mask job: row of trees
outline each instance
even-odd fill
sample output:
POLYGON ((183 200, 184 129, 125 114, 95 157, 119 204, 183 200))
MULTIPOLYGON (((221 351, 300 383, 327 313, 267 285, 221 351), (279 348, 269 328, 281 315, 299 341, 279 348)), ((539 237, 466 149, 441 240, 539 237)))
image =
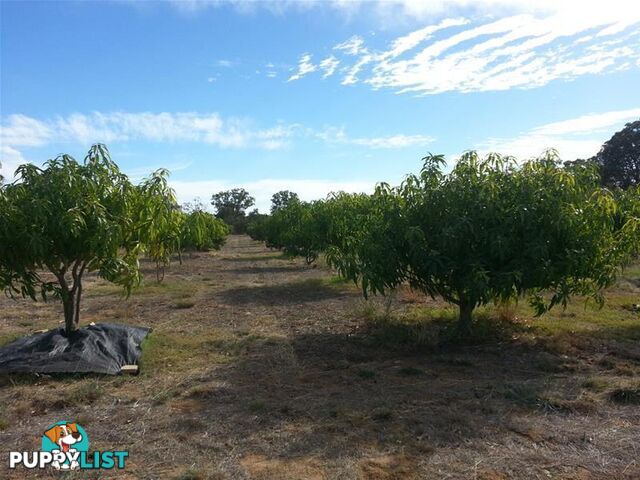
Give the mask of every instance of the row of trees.
POLYGON ((404 283, 432 297, 439 296, 459 307, 459 330, 466 331, 470 328, 473 308, 490 302, 505 301, 527 295, 539 314, 559 304, 565 305, 573 295, 585 295, 602 302, 601 290, 614 282, 618 268, 640 252, 640 189, 634 186, 626 190, 601 188, 598 166, 590 162, 563 166, 553 150, 540 158, 519 164, 513 158, 492 154, 482 158, 475 152, 464 153, 450 173, 444 171, 444 157, 435 155, 426 156, 421 173, 408 176, 400 186, 378 185, 373 195, 338 193, 323 201, 303 202, 295 199, 249 226, 249 234, 271 246, 313 261, 321 251, 341 275, 360 284, 365 295, 383 293, 404 283))
MULTIPOLYGON (((211 202, 216 212, 216 217, 222 219, 226 224, 230 225, 234 233, 240 234, 247 233, 248 229, 258 220, 265 217, 265 214, 260 214, 256 208, 247 213, 248 209, 255 205, 255 198, 249 194, 249 192, 243 188, 235 188, 235 189, 219 192, 213 195, 211 202)), ((272 200, 271 213, 293 201, 298 199, 297 194, 288 190, 283 190, 276 193, 272 196, 272 200)))
POLYGON ((139 257, 145 254, 157 263, 159 280, 172 255, 187 249, 203 250, 220 247, 229 231, 226 225, 211 214, 198 210, 187 213, 181 211, 167 182, 168 172, 160 169, 139 185, 132 184, 111 159, 105 145, 94 145, 81 164, 68 155, 62 155, 46 163, 43 168, 30 164, 21 165, 17 171, 18 181, 0 185, 0 287, 11 295, 46 299, 50 294, 59 297, 63 303, 66 333, 70 334, 78 329, 84 273, 92 271, 110 281, 123 286, 127 293, 140 282, 139 257))

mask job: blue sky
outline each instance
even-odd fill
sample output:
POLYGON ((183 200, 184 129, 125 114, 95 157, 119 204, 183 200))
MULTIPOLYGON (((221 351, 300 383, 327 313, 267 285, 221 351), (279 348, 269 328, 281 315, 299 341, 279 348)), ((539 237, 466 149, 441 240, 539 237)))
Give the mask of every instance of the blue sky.
POLYGON ((428 152, 443 153, 452 161, 465 149, 492 150, 528 158, 555 146, 566 159, 589 156, 626 122, 640 117, 640 6, 617 0, 605 2, 539 1, 533 11, 526 1, 338 1, 232 2, 188 0, 159 2, 107 1, 22 2, 1 0, 1 118, 0 155, 2 174, 10 178, 17 165, 26 161, 40 163, 63 152, 82 158, 92 143, 105 142, 122 169, 136 179, 163 165, 172 170, 172 184, 183 202, 199 196, 206 200, 218 190, 243 185, 256 196, 261 210, 268 208, 270 194, 287 187, 307 199, 318 198, 333 190, 367 191, 378 181, 399 182, 406 173, 420 169, 420 158, 428 152))

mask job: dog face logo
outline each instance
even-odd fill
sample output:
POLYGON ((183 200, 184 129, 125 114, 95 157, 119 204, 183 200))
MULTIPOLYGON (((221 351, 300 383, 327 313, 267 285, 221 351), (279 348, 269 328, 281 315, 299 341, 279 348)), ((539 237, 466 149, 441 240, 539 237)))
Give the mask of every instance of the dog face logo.
POLYGON ((52 425, 44 432, 42 439, 42 447, 43 451, 48 451, 54 454, 59 453, 63 454, 67 460, 62 462, 56 461, 52 462, 52 466, 57 469, 74 470, 79 467, 78 459, 79 457, 79 452, 87 452, 89 447, 89 442, 86 433, 82 427, 76 423, 62 421, 52 425))
POLYGON ((55 425, 43 434, 52 441, 52 442, 60 447, 61 451, 65 452, 69 451, 70 447, 83 439, 82 434, 78 431, 78 427, 76 423, 65 423, 67 424, 55 425))

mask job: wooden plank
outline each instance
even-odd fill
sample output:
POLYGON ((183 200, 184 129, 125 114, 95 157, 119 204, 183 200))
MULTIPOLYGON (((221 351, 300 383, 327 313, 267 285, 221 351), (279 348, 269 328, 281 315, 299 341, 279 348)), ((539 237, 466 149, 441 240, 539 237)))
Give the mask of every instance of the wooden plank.
POLYGON ((137 375, 139 372, 139 366, 137 365, 123 365, 121 368, 121 373, 123 373, 133 375, 137 375))

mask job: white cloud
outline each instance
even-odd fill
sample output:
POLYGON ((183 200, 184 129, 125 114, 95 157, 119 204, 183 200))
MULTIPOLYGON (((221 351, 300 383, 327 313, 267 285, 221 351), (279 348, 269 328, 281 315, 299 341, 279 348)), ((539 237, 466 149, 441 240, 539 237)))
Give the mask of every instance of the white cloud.
POLYGON ((256 129, 250 121, 232 118, 224 119, 217 113, 202 114, 193 112, 161 113, 142 112, 138 113, 117 112, 109 113, 94 112, 90 114, 74 114, 64 117, 60 116, 47 120, 40 120, 20 114, 11 115, 1 124, 0 135, 1 143, 10 147, 31 146, 39 146, 54 142, 68 142, 87 143, 141 140, 161 142, 175 142, 180 141, 205 143, 224 148, 243 148, 252 147, 272 149, 274 140, 280 141, 282 146, 295 130, 295 125, 280 125, 267 129, 256 129))
POLYGON ((322 78, 326 78, 334 74, 340 62, 336 58, 336 57, 332 55, 320 61, 319 68, 324 71, 322 78))
POLYGON ((390 50, 382 54, 382 58, 394 58, 414 48, 426 40, 431 38, 434 33, 442 29, 451 27, 465 25, 470 21, 462 17, 455 19, 446 19, 438 24, 425 27, 398 38, 392 42, 390 50))
POLYGON ((51 127, 46 123, 19 113, 8 117, 8 122, 0 125, 0 145, 10 145, 15 147, 28 146, 38 146, 46 144, 52 135, 51 127))
POLYGON ((355 138, 350 141, 354 144, 374 148, 402 148, 416 146, 425 146, 433 142, 435 138, 424 135, 407 135, 400 134, 384 137, 377 137, 355 138))
POLYGON ((220 59, 215 62, 216 67, 229 68, 235 65, 235 62, 231 60, 224 59, 220 59))
POLYGON ((297 80, 308 74, 313 72, 317 70, 317 66, 311 63, 311 55, 306 53, 301 56, 299 61, 297 73, 293 74, 288 80, 289 82, 297 80))
POLYGON ((411 135, 399 134, 386 136, 370 137, 351 137, 347 135, 343 127, 328 127, 319 131, 311 132, 313 136, 327 143, 356 145, 376 149, 395 149, 420 146, 425 146, 432 143, 435 139, 431 136, 418 134, 411 135))
POLYGON ((296 192, 302 200, 309 201, 323 198, 332 192, 343 191, 353 193, 371 193, 375 185, 375 181, 342 181, 307 179, 265 179, 261 180, 241 183, 226 181, 170 181, 171 185, 175 190, 179 203, 185 203, 199 196, 204 203, 208 205, 212 194, 233 188, 245 188, 256 200, 256 206, 262 213, 269 212, 271 196, 281 190, 290 190, 296 192))
POLYGON ((345 54, 354 56, 363 53, 367 53, 367 50, 364 46, 364 40, 359 36, 354 36, 344 42, 338 44, 333 47, 334 51, 335 50, 343 51, 345 54))
POLYGON ((140 166, 138 167, 125 169, 124 173, 128 176, 135 182, 149 176, 151 172, 153 172, 159 169, 167 169, 172 174, 176 172, 186 170, 192 165, 192 161, 186 161, 182 162, 177 162, 169 164, 156 164, 140 166))
POLYGON ((547 148, 555 148, 559 153, 562 159, 567 160, 574 160, 578 158, 589 158, 599 151, 602 144, 605 139, 571 139, 560 137, 540 135, 532 133, 528 133, 511 139, 506 139, 492 138, 480 146, 479 150, 484 153, 491 151, 500 153, 504 155, 512 155, 519 159, 526 159, 535 157, 541 155, 547 148))
POLYGON ((578 117, 574 119, 551 123, 534 129, 535 133, 543 135, 584 134, 590 134, 603 131, 640 118, 640 107, 633 109, 609 112, 603 113, 593 113, 578 117))
POLYGON ((489 91, 538 87, 559 79, 570 80, 583 75, 605 73, 629 68, 640 59, 640 6, 615 0, 608 2, 560 2, 543 1, 533 8, 524 2, 483 1, 477 2, 459 0, 451 2, 411 2, 393 1, 377 3, 375 8, 388 12, 400 10, 417 18, 433 18, 446 13, 459 13, 462 9, 470 18, 452 17, 432 23, 393 39, 386 49, 371 48, 362 37, 356 35, 333 47, 343 68, 342 85, 362 83, 377 89, 390 89, 399 93, 434 94, 451 91, 466 92, 489 91), (489 12, 493 15, 479 15, 489 12))
POLYGON ((374 56, 367 54, 361 57, 351 68, 349 68, 347 73, 340 84, 345 85, 349 85, 354 84, 358 82, 358 78, 357 76, 364 66, 374 60, 374 56))
POLYGON ((21 152, 16 149, 6 145, 0 144, 0 175, 7 181, 13 181, 15 171, 18 166, 29 162, 21 153, 21 152))
POLYGON ((574 160, 578 158, 590 158, 598 152, 603 143, 607 140, 626 123, 640 118, 640 108, 626 110, 590 114, 571 119, 551 123, 534 128, 513 138, 491 138, 476 147, 483 153, 493 151, 514 156, 521 159, 531 158, 540 155, 546 148, 556 148, 564 160, 574 160))
MULTIPOLYGON (((404 24, 417 21, 436 20, 450 15, 463 13, 477 17, 492 15, 508 15, 522 12, 547 15, 563 12, 570 13, 573 18, 597 17, 603 15, 616 16, 621 24, 632 21, 628 14, 637 11, 638 7, 634 3, 627 0, 611 0, 604 2, 577 0, 538 0, 534 2, 528 0, 346 0, 168 0, 179 11, 192 14, 211 8, 225 7, 231 5, 238 13, 253 14, 258 10, 264 10, 276 15, 284 15, 287 11, 302 12, 320 9, 333 11, 342 19, 354 19, 360 21, 367 15, 377 20, 381 26, 404 24)), ((138 6, 139 0, 129 0, 130 5, 138 6)), ((610 27, 614 32, 621 27, 610 27)))
POLYGON ((108 143, 134 141, 203 143, 222 148, 255 148, 267 150, 274 150, 287 147, 300 126, 295 124, 278 124, 269 128, 257 128, 248 120, 230 118, 224 119, 216 113, 202 114, 190 112, 166 113, 132 113, 118 112, 108 113, 94 112, 90 114, 72 114, 65 117, 59 116, 45 120, 37 119, 21 114, 10 115, 0 123, 0 159, 2 174, 5 178, 13 178, 13 173, 18 164, 28 163, 19 149, 26 147, 40 147, 55 143, 73 143, 85 146, 96 143, 108 143))

